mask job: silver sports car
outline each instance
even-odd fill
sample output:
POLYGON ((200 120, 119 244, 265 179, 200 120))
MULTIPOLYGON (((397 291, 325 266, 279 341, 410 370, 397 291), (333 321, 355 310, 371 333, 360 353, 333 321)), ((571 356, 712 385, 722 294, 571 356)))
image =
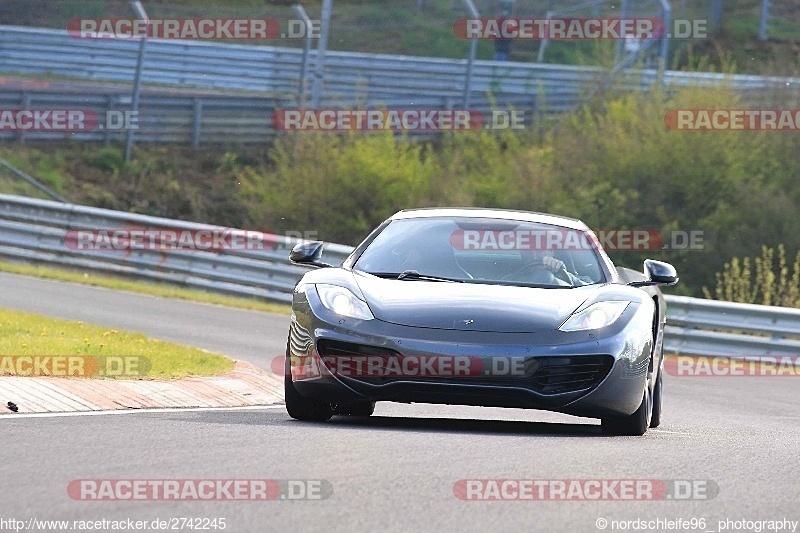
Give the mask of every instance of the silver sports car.
POLYGON ((615 267, 590 229, 582 221, 550 215, 508 210, 436 208, 401 211, 379 225, 338 268, 322 263, 322 242, 301 243, 292 250, 291 261, 317 269, 306 273, 295 287, 286 361, 285 389, 288 414, 296 419, 323 421, 334 415, 370 416, 377 401, 415 402, 542 409, 601 419, 604 434, 640 435, 661 420, 665 303, 657 285, 674 285, 678 280, 674 267, 666 263, 646 259, 643 273, 615 267))

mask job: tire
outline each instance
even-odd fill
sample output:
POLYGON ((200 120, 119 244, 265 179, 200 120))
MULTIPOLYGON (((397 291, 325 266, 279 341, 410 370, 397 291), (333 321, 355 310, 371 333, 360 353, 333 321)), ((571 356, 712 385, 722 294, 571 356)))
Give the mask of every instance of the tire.
POLYGON ((338 404, 334 410, 334 414, 339 415, 357 417, 370 417, 374 412, 376 402, 363 401, 365 402, 355 402, 342 404, 338 404))
POLYGON ((663 368, 660 371, 654 388, 652 414, 649 428, 656 428, 660 425, 662 412, 663 392, 663 368))
POLYGON ((652 417, 653 401, 650 393, 649 386, 646 385, 642 402, 637 410, 630 416, 618 418, 605 418, 601 420, 602 432, 607 435, 626 436, 641 436, 646 432, 650 423, 652 417))
POLYGON ((333 407, 331 403, 304 397, 295 388, 292 380, 290 366, 288 356, 285 367, 284 387, 286 408, 288 413, 292 418, 303 421, 325 421, 330 419, 333 414, 333 407))

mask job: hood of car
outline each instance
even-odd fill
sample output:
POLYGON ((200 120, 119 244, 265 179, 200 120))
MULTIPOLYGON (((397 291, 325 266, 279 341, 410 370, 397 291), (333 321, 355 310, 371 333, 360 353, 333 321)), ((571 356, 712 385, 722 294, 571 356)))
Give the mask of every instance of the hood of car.
POLYGON ((571 288, 538 288, 469 283, 454 283, 430 281, 386 279, 360 273, 353 276, 376 319, 404 326, 473 331, 518 333, 557 329, 572 313, 598 290, 598 286, 571 288))

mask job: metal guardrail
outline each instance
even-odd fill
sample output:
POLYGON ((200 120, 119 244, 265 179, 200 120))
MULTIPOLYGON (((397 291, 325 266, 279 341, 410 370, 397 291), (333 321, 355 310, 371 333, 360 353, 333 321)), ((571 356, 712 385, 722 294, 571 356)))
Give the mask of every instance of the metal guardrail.
MULTIPOLYGON (((164 281, 226 294, 257 297, 290 303, 292 289, 305 270, 289 263, 288 250, 298 241, 277 236, 264 251, 229 249, 215 252, 199 251, 119 250, 115 251, 77 250, 67 245, 67 231, 72 230, 123 229, 224 230, 220 227, 9 195, 0 195, 0 257, 18 261, 49 264, 158 281, 164 281)), ((669 351, 690 354, 737 356, 760 355, 800 355, 800 310, 716 301, 667 295, 668 321, 665 348, 669 351)), ((339 265, 352 251, 351 247, 327 243, 323 259, 339 265)))
MULTIPOLYGON (((10 259, 85 269, 152 280, 173 282, 190 287, 243 296, 253 296, 286 302, 291 301, 291 290, 305 269, 291 265, 288 259, 289 249, 298 241, 279 236, 270 239, 261 250, 226 249, 219 251, 158 250, 154 249, 120 250, 75 250, 68 245, 67 232, 72 230, 131 229, 194 230, 226 231, 230 228, 192 223, 110 210, 0 194, 0 256, 10 259)), ((336 244, 327 246, 327 256, 337 256, 343 261, 351 249, 336 244)))
MULTIPOLYGON (((800 99, 800 79, 688 72, 587 67, 533 63, 462 60, 328 51, 325 56, 320 104, 321 108, 456 109, 467 107, 483 113, 485 122, 493 109, 521 111, 525 127, 532 127, 539 117, 555 116, 576 109, 586 98, 611 85, 630 91, 640 91, 662 82, 666 87, 711 86, 727 81, 750 106, 800 99), (469 91, 464 83, 469 69, 469 91)), ((304 98, 303 68, 316 63, 317 51, 309 50, 304 64, 304 50, 263 46, 149 39, 140 79, 150 88, 141 95, 136 139, 148 143, 189 143, 196 149, 203 143, 263 143, 276 134, 271 120, 275 109, 295 109, 304 98), (226 91, 231 94, 176 94, 175 87, 205 91, 226 91)), ((136 40, 76 39, 65 31, 0 25, 0 72, 130 84, 135 77, 139 48, 136 40)), ((46 85, 59 83, 42 81, 37 88, 0 90, 0 109, 89 109, 100 115, 132 109, 130 89, 101 87, 51 90, 46 85)), ((76 132, 0 130, 0 140, 30 140, 71 139, 106 143, 127 137, 127 130, 107 128, 76 132)))
MULTIPOLYGON (((149 40, 141 81, 151 85, 246 90, 297 101, 301 86, 303 50, 278 47, 186 41, 153 40, 149 40)), ((415 102, 420 98, 450 98, 455 106, 463 105, 467 60, 329 51, 325 55, 323 105, 382 105, 395 109, 415 102)), ((0 25, 0 71, 130 83, 134 77, 138 50, 137 41, 109 39, 78 39, 69 36, 66 31, 0 25)), ((497 106, 535 104, 556 112, 572 109, 588 91, 605 80, 609 73, 607 69, 536 63, 504 62, 477 60, 472 66, 469 91, 470 100, 475 106, 490 93, 497 106)), ((713 85, 726 81, 736 90, 751 98, 763 97, 765 89, 773 89, 789 96, 797 94, 800 80, 776 77, 651 70, 626 70, 616 75, 615 84, 624 89, 641 90, 661 81, 667 86, 713 85)), ((318 52, 311 50, 308 59, 315 65, 318 52)))
MULTIPOLYGON (((202 144, 221 143, 264 143, 277 134, 270 121, 275 109, 284 107, 288 104, 276 98, 264 97, 185 96, 154 93, 143 93, 140 100, 140 111, 137 117, 136 134, 138 140, 151 143, 189 143, 196 149, 202 144)), ((103 94, 87 94, 81 91, 59 92, 24 90, 0 91, 0 109, 51 109, 93 111, 99 121, 99 126, 78 131, 24 130, 0 129, 0 140, 70 140, 101 142, 119 141, 125 138, 127 127, 115 128, 113 123, 107 125, 105 119, 115 112, 120 115, 130 107, 130 94, 109 89, 103 94)))
MULTIPOLYGON (((300 88, 303 50, 279 47, 149 39, 142 74, 142 82, 150 85, 243 90, 296 101, 300 88)), ((327 51, 325 58, 324 85, 321 105, 384 105, 388 107, 400 107, 416 102, 418 98, 451 98, 456 106, 462 103, 466 60, 327 51)), ((136 41, 108 39, 78 39, 70 37, 66 31, 9 26, 0 26, 0 71, 4 72, 130 83, 134 78, 138 49, 136 41)), ((536 64, 476 61, 471 91, 474 99, 485 98, 490 91, 499 106, 506 107, 505 97, 516 98, 508 103, 531 103, 533 98, 542 97, 551 106, 559 106, 559 95, 570 96, 567 103, 570 108, 584 83, 592 84, 603 70, 536 64)), ((317 52, 309 52, 309 60, 315 65, 317 52)))
MULTIPOLYGON (((151 91, 141 94, 135 128, 137 141, 148 143, 182 143, 191 145, 196 151, 200 146, 265 143, 279 134, 273 123, 273 116, 276 109, 291 109, 295 107, 292 100, 268 97, 199 94, 192 96, 171 95, 162 91, 151 91)), ((35 129, 20 130, 0 129, 0 140, 13 141, 27 141, 72 140, 108 143, 125 139, 128 128, 113 126, 123 120, 120 115, 129 108, 130 95, 111 89, 94 89, 92 95, 76 91, 60 92, 45 89, 4 91, 0 88, 0 109, 38 109, 77 110, 94 112, 100 126, 74 131, 35 129)), ((441 109, 456 109, 453 97, 418 97, 403 105, 398 100, 388 109, 418 110, 441 109)), ((487 124, 491 119, 493 105, 488 98, 482 98, 471 108, 480 112, 487 124)), ((516 99, 509 97, 508 102, 517 101, 514 110, 537 110, 525 94, 516 99)), ((435 136, 430 132, 419 130, 407 132, 409 136, 420 137, 435 136)), ((533 124, 534 117, 530 112, 521 116, 527 127, 533 124)), ((338 102, 324 100, 323 108, 341 107, 338 102)))
POLYGON ((669 350, 687 354, 738 356, 756 355, 773 356, 800 356, 800 309, 727 302, 675 296, 668 296, 668 324, 666 332, 669 350))

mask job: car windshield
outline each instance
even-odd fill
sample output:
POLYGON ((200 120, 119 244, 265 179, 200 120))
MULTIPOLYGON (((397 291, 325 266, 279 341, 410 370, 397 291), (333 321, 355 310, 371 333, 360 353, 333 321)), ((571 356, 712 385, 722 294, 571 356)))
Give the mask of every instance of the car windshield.
POLYGON ((606 282, 594 238, 589 232, 545 224, 501 219, 460 217, 427 217, 395 220, 386 226, 365 249, 353 266, 355 270, 382 277, 413 281, 465 282, 555 288, 569 288, 606 282))

